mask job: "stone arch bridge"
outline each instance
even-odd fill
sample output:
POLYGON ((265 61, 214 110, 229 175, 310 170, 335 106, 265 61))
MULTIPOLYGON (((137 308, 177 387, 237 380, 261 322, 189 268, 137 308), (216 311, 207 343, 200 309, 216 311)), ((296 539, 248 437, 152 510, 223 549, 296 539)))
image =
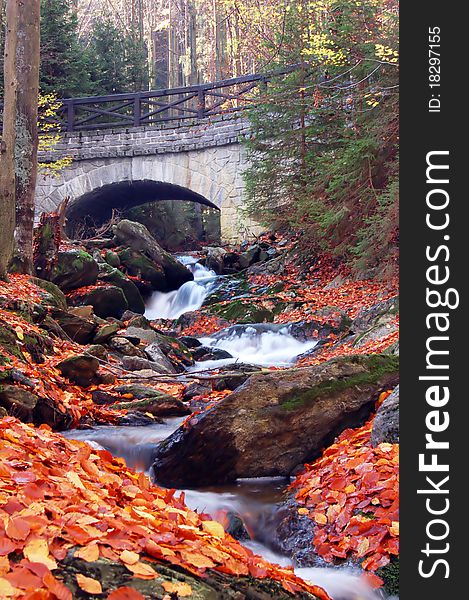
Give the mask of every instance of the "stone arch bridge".
POLYGON ((220 209, 222 242, 236 242, 258 233, 259 226, 243 214, 245 196, 243 172, 247 166, 246 151, 242 141, 249 133, 249 123, 242 110, 259 84, 266 84, 266 76, 251 75, 242 78, 184 88, 95 98, 64 99, 57 122, 62 131, 60 141, 51 152, 40 154, 40 161, 45 162, 69 155, 73 160, 58 176, 39 175, 36 192, 37 215, 54 210, 68 197, 67 220, 77 222, 89 216, 98 221, 111 214, 113 208, 123 208, 157 200, 189 200, 220 209))

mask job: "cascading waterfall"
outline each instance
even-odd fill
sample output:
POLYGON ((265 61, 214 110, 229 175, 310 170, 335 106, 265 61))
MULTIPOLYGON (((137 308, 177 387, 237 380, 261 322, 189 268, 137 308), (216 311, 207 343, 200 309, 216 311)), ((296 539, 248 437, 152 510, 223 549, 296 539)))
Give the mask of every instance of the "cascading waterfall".
POLYGON ((313 349, 318 343, 314 340, 300 341, 292 335, 288 325, 261 324, 244 325, 237 325, 223 330, 212 336, 199 338, 200 342, 205 346, 226 351, 232 355, 233 359, 210 360, 196 363, 190 370, 194 371, 205 369, 217 368, 237 362, 267 366, 290 366, 298 356, 313 349))
POLYGON ((146 309, 145 316, 149 319, 156 319, 160 318, 171 319, 177 319, 183 314, 187 312, 199 309, 208 295, 213 290, 216 285, 217 276, 215 272, 198 263, 196 258, 182 255, 176 257, 179 261, 190 269, 194 276, 194 280, 186 282, 177 290, 165 293, 161 292, 154 292, 149 301, 146 309))
MULTIPOLYGON (((188 370, 193 371, 220 367, 238 362, 267 366, 287 366, 293 364, 298 356, 313 349, 318 342, 311 340, 299 339, 292 334, 292 327, 288 325, 264 324, 234 325, 199 340, 204 346, 227 351, 233 358, 198 362, 188 370)), ((273 512, 280 499, 279 492, 285 488, 285 478, 241 480, 232 485, 204 490, 184 490, 186 504, 194 510, 210 514, 212 518, 222 520, 228 511, 237 514, 255 531, 255 523, 262 522, 262 517, 273 512)), ((128 465, 139 470, 149 472, 157 445, 174 432, 182 422, 182 418, 172 418, 163 423, 143 427, 99 426, 84 430, 74 430, 64 433, 65 437, 86 441, 96 448, 103 448, 125 459, 128 465)), ((206 298, 217 286, 217 274, 199 264, 192 256, 178 256, 178 260, 190 268, 194 275, 194 281, 187 282, 177 290, 169 293, 155 292, 150 299, 145 315, 150 319, 164 318, 175 319, 186 312, 199 309, 206 298)), ((298 576, 324 588, 334 600, 378 600, 384 596, 373 591, 360 576, 360 571, 342 567, 328 567, 294 568, 298 576)), ((291 560, 274 552, 258 540, 244 541, 244 545, 272 562, 286 566, 292 564, 291 560)))

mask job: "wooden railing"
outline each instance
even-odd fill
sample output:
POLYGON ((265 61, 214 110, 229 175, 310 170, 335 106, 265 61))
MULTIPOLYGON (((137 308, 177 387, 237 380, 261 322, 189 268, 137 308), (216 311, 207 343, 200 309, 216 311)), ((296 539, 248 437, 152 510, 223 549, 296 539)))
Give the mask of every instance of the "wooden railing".
MULTIPOLYGON (((271 76, 254 74, 212 83, 176 88, 101 96, 63 99, 54 117, 43 120, 57 126, 57 129, 68 132, 109 128, 127 128, 193 119, 201 119, 215 115, 239 111, 253 102, 256 88, 266 84, 271 76)), ((0 118, 3 106, 0 102, 0 118)))

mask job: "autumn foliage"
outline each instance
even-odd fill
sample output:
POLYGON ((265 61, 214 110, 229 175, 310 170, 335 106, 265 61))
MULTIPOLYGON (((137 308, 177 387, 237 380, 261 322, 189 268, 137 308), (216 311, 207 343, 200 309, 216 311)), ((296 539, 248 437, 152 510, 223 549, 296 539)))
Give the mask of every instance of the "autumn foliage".
MULTIPOLYGON (((360 428, 345 430, 334 443, 324 451, 323 455, 311 465, 305 465, 305 471, 295 479, 291 486, 299 505, 298 514, 308 516, 315 522, 314 551, 327 561, 350 558, 359 560, 364 570, 374 571, 388 564, 391 556, 399 555, 399 502, 398 493, 399 471, 399 444, 381 443, 374 449, 370 443, 372 419, 360 428)), ((391 392, 381 394, 381 402, 391 392)), ((378 586, 382 583, 377 576, 374 581, 378 586)))
MULTIPOLYGON (((72 594, 54 571, 71 549, 76 557, 90 563, 101 557, 123 564, 129 573, 130 587, 132 578, 157 579, 158 574, 153 567, 158 562, 172 563, 202 578, 209 568, 230 574, 276 579, 289 591, 309 591, 322 600, 329 599, 324 591, 297 578, 291 569, 272 565, 245 548, 225 532, 220 524, 187 508, 184 502, 184 495, 152 485, 146 475, 129 470, 122 459, 115 458, 108 452, 94 450, 85 443, 68 440, 44 428, 35 429, 8 416, 0 422, 0 598, 71 600, 72 594)), ((101 583, 91 578, 77 576, 79 588, 92 593, 100 593, 101 583)), ((125 598, 124 594, 112 591, 107 598, 125 598)))

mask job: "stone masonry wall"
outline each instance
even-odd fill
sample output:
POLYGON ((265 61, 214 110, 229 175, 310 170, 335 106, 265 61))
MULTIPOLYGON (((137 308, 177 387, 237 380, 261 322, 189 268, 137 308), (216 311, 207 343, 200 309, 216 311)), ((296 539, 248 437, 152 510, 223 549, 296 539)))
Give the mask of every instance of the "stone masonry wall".
POLYGON ((147 127, 67 133, 52 152, 40 154, 40 161, 50 161, 66 155, 73 157, 73 163, 58 176, 39 176, 37 185, 36 198, 37 213, 52 211, 67 197, 78 203, 81 196, 105 185, 125 181, 149 180, 170 183, 185 187, 203 196, 220 208, 221 218, 222 240, 229 242, 235 242, 258 233, 259 229, 255 223, 243 217, 240 211, 243 206, 244 185, 242 174, 247 165, 245 148, 239 141, 249 133, 249 123, 244 119, 231 116, 219 117, 181 124, 177 126, 147 127))

